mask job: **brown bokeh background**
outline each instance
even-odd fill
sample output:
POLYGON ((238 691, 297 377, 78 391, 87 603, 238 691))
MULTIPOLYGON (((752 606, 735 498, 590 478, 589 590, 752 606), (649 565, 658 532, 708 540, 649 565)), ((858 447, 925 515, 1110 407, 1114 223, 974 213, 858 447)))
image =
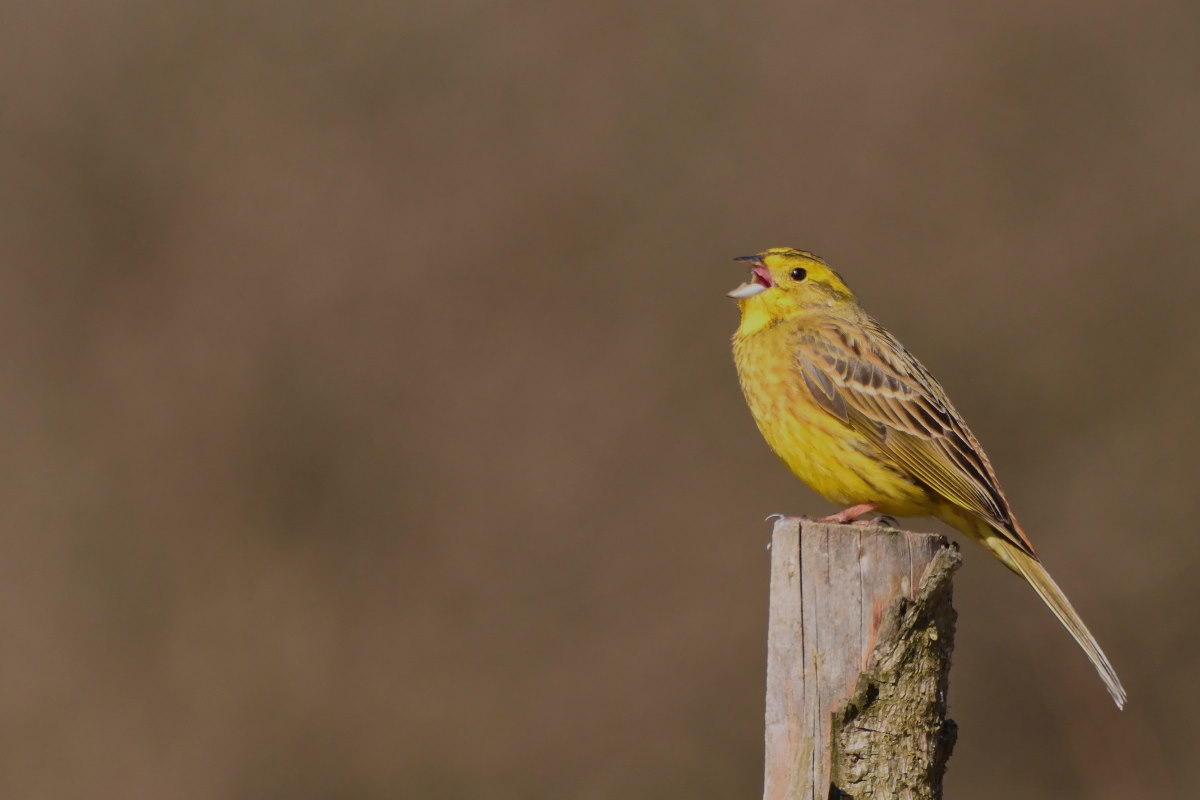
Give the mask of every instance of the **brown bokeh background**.
POLYGON ((1117 713, 1084 658, 1031 593, 973 546, 957 582, 959 634, 950 705, 962 731, 947 780, 950 799, 1183 797, 1200 781, 1196 524, 1200 165, 1200 7, 1183 3, 639 3, 171 3, 9 3, 0 24, 0 401, 4 426, 0 514, 0 796, 30 798, 727 798, 760 794, 769 512, 828 512, 767 452, 744 409, 727 348, 737 311, 723 295, 745 275, 729 258, 784 243, 820 252, 946 385, 986 447, 1039 550, 1108 651, 1130 690, 1130 708, 1117 713))

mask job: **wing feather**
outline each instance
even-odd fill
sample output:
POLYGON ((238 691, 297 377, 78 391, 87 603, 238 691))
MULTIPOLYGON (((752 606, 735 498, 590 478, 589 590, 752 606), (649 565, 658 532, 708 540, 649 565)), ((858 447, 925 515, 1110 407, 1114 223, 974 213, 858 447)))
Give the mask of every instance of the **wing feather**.
POLYGON ((987 458, 935 379, 892 335, 868 317, 862 325, 851 326, 831 317, 799 328, 796 350, 800 372, 813 398, 823 408, 866 438, 894 465, 946 499, 988 520, 1023 551, 1033 554, 1033 547, 1018 527, 987 458))

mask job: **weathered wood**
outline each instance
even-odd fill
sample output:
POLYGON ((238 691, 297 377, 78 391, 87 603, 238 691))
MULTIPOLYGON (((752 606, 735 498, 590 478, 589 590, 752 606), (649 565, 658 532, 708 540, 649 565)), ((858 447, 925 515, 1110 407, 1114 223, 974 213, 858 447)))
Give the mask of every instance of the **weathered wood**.
POLYGON ((953 644, 954 614, 951 604, 951 576, 960 559, 945 537, 867 526, 848 526, 782 519, 773 531, 767 682, 765 800, 823 800, 847 798, 934 800, 941 797, 941 779, 954 739, 954 724, 945 718, 949 660, 953 644))

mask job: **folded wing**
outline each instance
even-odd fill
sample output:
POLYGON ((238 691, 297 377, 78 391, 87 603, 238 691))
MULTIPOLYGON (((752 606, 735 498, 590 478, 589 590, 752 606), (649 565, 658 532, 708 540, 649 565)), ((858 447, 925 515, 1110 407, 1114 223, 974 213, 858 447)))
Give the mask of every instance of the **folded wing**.
POLYGON ((1017 526, 991 466, 975 439, 932 376, 897 340, 871 319, 854 328, 836 319, 824 319, 798 329, 795 351, 803 380, 817 403, 879 448, 879 454, 901 470, 946 499, 982 517, 1021 550, 1036 557, 1032 545, 1017 526))

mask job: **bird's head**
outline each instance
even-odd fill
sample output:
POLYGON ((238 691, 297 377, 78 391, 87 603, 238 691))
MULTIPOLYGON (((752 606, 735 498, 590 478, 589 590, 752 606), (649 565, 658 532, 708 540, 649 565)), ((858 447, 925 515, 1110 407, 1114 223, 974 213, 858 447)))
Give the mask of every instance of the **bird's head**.
POLYGON ((751 266, 751 279, 728 294, 739 301, 742 317, 739 334, 746 334, 780 321, 792 318, 806 313, 856 303, 855 298, 840 276, 821 259, 811 253, 790 248, 781 247, 768 249, 756 255, 740 257, 734 260, 746 262, 751 266))

